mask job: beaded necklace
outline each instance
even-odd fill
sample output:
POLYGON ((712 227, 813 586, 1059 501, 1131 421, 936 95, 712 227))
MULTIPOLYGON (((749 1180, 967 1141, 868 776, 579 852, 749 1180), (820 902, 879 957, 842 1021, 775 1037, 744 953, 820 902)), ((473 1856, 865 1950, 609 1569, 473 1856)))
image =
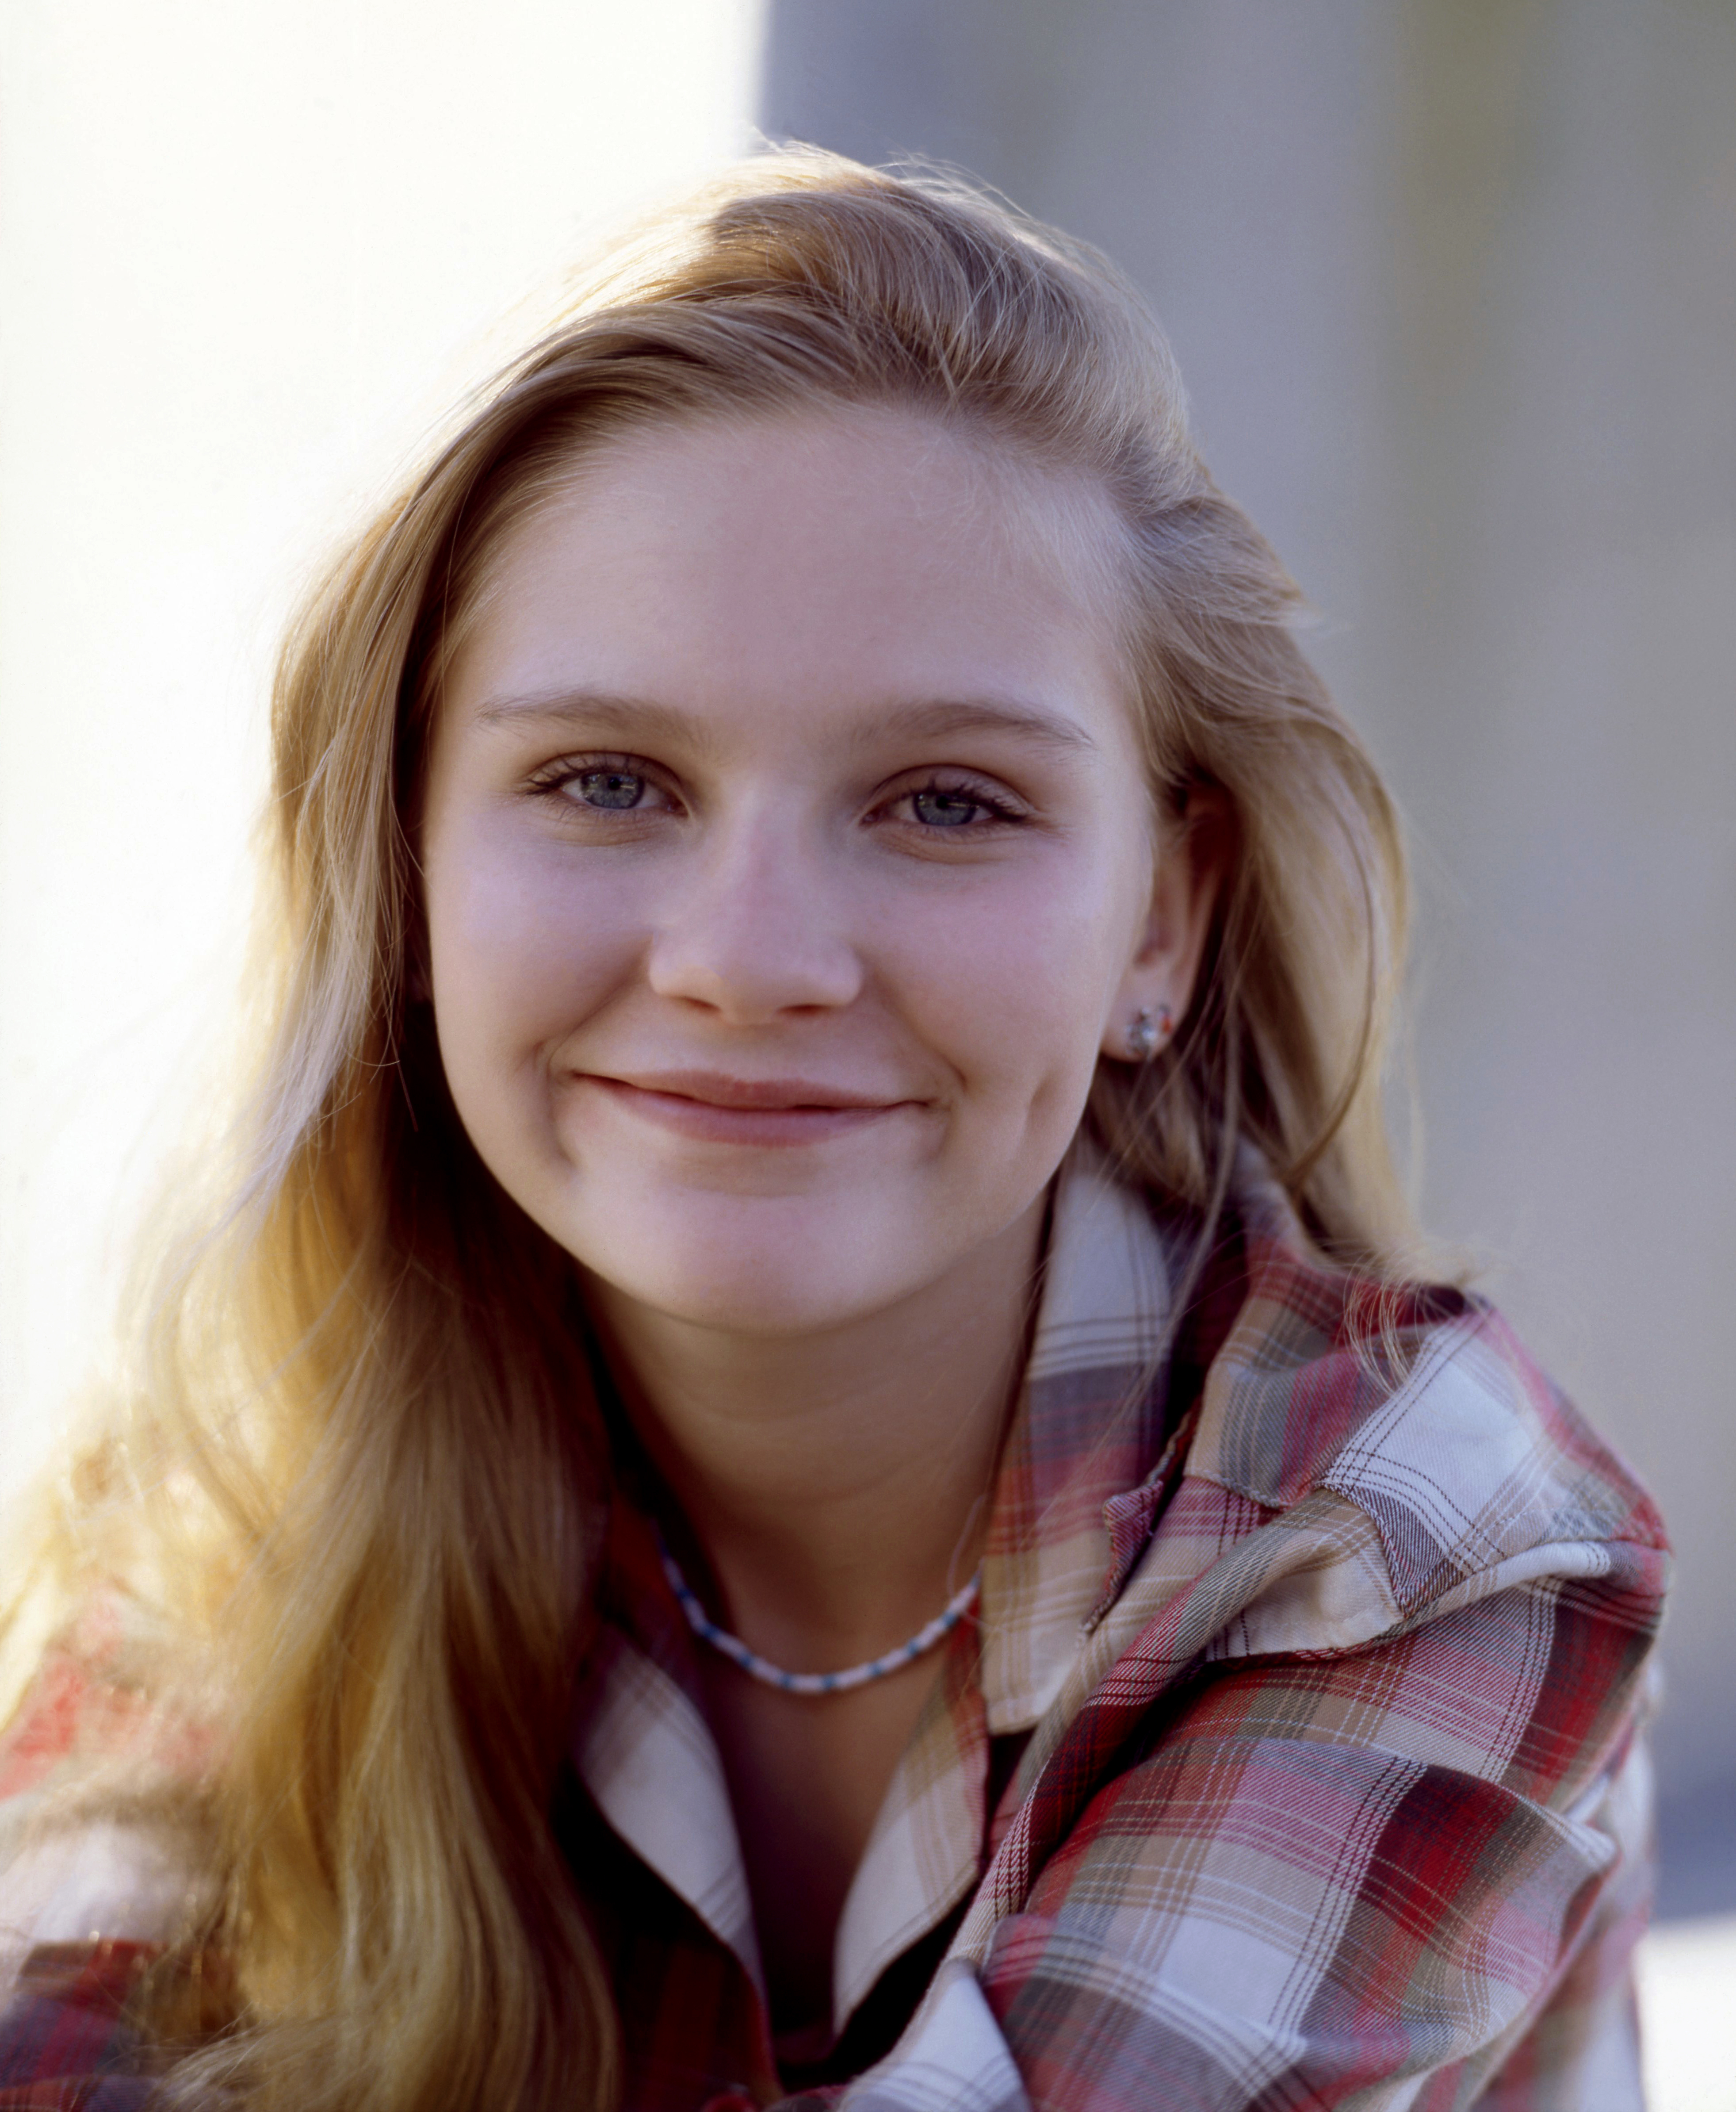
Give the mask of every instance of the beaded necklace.
POLYGON ((659 1543, 664 1573, 694 1633, 752 1677, 780 1691, 811 1696, 851 1691, 895 1672, 931 1650, 956 1627, 976 1597, 981 1583, 979 1570, 952 1598, 943 1610, 901 1645, 869 1661, 834 1673, 793 1673, 775 1665, 711 1620, 659 1535, 659 1543))

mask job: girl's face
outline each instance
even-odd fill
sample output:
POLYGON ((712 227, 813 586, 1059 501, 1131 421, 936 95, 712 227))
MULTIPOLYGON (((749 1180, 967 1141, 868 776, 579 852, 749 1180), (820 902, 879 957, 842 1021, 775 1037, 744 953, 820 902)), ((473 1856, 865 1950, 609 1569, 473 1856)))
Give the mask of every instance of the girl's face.
POLYGON ((1111 533, 1105 503, 1084 488, 998 460, 918 413, 866 410, 677 426, 608 442, 506 541, 451 674, 432 748, 421 843, 438 1037, 457 1108, 484 1163, 529 1216, 619 1295, 700 1325, 770 1334, 844 1325, 936 1283, 1034 1209, 1076 1128, 1101 1049, 1117 1054, 1138 1006, 1183 1012, 1207 917, 1206 886, 1155 817, 1090 545, 1111 533))

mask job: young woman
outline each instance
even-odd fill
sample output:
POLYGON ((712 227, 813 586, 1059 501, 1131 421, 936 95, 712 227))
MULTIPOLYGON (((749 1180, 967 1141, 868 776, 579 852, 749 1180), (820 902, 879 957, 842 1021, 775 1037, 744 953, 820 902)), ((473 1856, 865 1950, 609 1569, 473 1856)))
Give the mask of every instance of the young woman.
POLYGON ((339 559, 289 641, 276 691, 269 1040, 222 1198, 161 1276, 139 1379, 111 1437, 66 1483, 14 1613, 7 1921, 16 1981, 0 2037, 0 2106, 218 2103, 349 2112, 721 2111, 775 2103, 881 2107, 1620 2106, 1638 2102, 1627 1958, 1645 1907, 1640 1696, 1666 1557, 1647 1500, 1474 1298, 1419 1282, 1381 1129, 1379 1066, 1403 935, 1401 863, 1388 798, 1291 637, 1294 589, 1194 453, 1169 354, 1134 295, 1096 256, 954 186, 793 154, 760 158, 656 228, 467 414, 443 450, 339 559))

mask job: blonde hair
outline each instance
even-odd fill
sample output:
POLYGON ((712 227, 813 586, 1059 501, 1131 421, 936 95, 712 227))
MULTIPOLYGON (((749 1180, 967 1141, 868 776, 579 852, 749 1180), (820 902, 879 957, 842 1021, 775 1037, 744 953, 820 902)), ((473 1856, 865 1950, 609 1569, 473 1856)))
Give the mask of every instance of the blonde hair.
POLYGON ((1297 593, 1267 545, 1200 463, 1166 345, 1136 295, 1101 257, 953 181, 796 152, 756 158, 648 228, 472 406, 427 468, 354 539, 311 596, 284 649, 275 690, 270 1031, 227 1201, 163 1274, 123 1457, 101 1455, 62 1570, 87 1581, 106 1559, 98 1523, 156 1507, 157 1597, 187 1653, 205 1636, 227 1723, 198 1805, 219 1884, 189 1946, 213 1946, 234 1960, 235 2030, 178 2071, 188 2085, 220 2077, 252 2105, 364 2112, 609 2103, 615 2087, 611 2000, 551 1827, 604 1490, 571 1269, 482 1168, 450 1105, 418 980, 420 932, 413 835, 419 772, 445 665, 503 533, 603 436, 667 419, 874 403, 932 414, 1024 458, 1095 480, 1122 527, 1116 574, 1154 790, 1186 826, 1190 791, 1209 784, 1230 810, 1234 858, 1196 1002, 1169 1048, 1148 1067, 1102 1064, 1086 1118, 1133 1177, 1211 1218, 1241 1141, 1257 1145, 1325 1254, 1380 1272, 1394 1267, 1409 1231, 1380 1119, 1380 1056, 1403 935, 1403 876, 1393 813, 1370 763, 1296 645, 1297 593))

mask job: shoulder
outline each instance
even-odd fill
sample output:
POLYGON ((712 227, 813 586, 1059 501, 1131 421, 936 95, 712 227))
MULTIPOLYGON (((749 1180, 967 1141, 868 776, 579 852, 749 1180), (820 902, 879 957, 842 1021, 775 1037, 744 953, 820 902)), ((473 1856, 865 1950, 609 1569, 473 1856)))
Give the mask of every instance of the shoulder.
POLYGON ((1487 1586, 1523 1582, 1528 1574, 1629 1578, 1642 1593, 1661 1594, 1668 1546, 1661 1518, 1638 1479, 1547 1376, 1500 1314, 1483 1300, 1441 1286, 1384 1283, 1319 1263, 1279 1226, 1256 1222, 1247 1234, 1247 1296, 1206 1377, 1185 1474, 1239 1498, 1252 1524, 1323 1518, 1344 1506, 1373 1528, 1396 1614, 1411 1617, 1478 1578, 1487 1586))
POLYGON ((122 1590, 93 1590, 74 1620, 48 1645, 9 1723, 0 1727, 0 2000, 29 1955, 43 1946, 159 1942, 182 1923, 205 1874, 199 1796, 214 1746, 211 1723, 185 1691, 171 1699, 155 1691, 136 1611, 122 1590))

